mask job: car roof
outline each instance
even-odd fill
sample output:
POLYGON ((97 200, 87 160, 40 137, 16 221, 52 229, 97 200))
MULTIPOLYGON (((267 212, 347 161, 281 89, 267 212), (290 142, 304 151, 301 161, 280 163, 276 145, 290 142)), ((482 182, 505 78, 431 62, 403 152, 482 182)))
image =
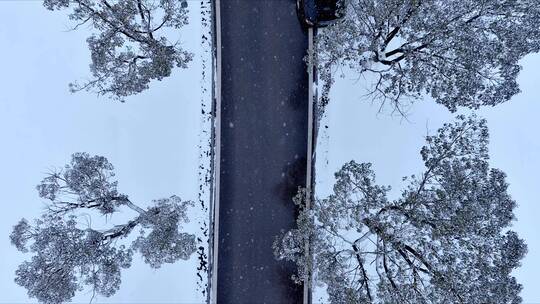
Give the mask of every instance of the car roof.
POLYGON ((329 21, 334 20, 340 16, 337 15, 337 11, 339 7, 337 3, 340 1, 338 0, 315 0, 316 8, 317 6, 318 17, 318 21, 329 21))

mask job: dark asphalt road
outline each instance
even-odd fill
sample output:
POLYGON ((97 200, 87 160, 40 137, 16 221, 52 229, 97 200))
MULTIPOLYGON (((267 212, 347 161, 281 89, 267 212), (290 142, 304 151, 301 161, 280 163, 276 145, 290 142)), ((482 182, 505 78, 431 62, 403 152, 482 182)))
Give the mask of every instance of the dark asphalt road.
POLYGON ((222 73, 221 88, 221 148, 219 232, 217 303, 302 303, 302 286, 292 284, 290 277, 294 271, 294 265, 276 261, 273 255, 272 245, 276 236, 294 226, 296 212, 291 199, 299 186, 305 186, 308 107, 308 77, 303 59, 308 46, 307 34, 301 27, 296 15, 294 0, 221 0, 222 73))

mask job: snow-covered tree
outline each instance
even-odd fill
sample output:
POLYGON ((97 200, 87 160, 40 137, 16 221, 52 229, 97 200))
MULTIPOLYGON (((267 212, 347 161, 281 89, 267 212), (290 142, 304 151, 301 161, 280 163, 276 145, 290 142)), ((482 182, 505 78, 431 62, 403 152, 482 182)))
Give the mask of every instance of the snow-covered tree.
POLYGON ((74 83, 69 85, 72 91, 86 90, 93 91, 101 95, 107 95, 115 99, 122 100, 127 96, 139 93, 147 88, 151 80, 160 80, 169 76, 175 67, 186 68, 193 56, 183 48, 180 41, 169 41, 169 37, 177 37, 178 33, 171 34, 171 30, 176 30, 187 24, 187 0, 44 0, 44 6, 50 10, 58 10, 71 8, 70 19, 76 23, 75 29, 83 25, 88 25, 95 31, 87 40, 91 55, 91 63, 90 68, 92 79, 82 84, 74 83))
POLYGON ((43 303, 61 303, 70 300, 79 289, 90 288, 94 295, 111 296, 119 289, 121 281, 121 269, 130 267, 134 250, 138 251, 151 267, 158 268, 165 263, 174 263, 180 259, 187 260, 196 250, 196 240, 194 235, 180 231, 182 223, 188 223, 187 208, 193 204, 188 201, 183 201, 177 196, 156 200, 153 205, 145 210, 135 204, 125 195, 118 192, 112 165, 103 156, 91 156, 85 153, 75 153, 70 163, 61 170, 48 174, 37 187, 40 197, 47 200, 47 208, 41 217, 31 223, 23 218, 15 225, 10 237, 13 245, 22 252, 34 253, 31 259, 22 263, 17 270, 15 282, 27 289, 29 296, 43 303), (104 229, 93 229, 87 219, 88 213, 94 211, 101 216, 110 216, 122 207, 131 208, 137 215, 125 223, 104 229), (136 227, 140 227, 140 235, 132 240, 126 239, 136 227))
POLYGON ((434 136, 429 136, 421 154, 426 167, 422 175, 405 178, 406 185, 399 198, 392 200, 387 197, 388 187, 377 185, 370 164, 347 163, 337 172, 333 193, 327 199, 315 199, 310 210, 303 209, 303 193, 298 194, 296 202, 301 208, 297 229, 289 231, 276 241, 276 257, 296 262, 299 268, 297 280, 308 282, 310 271, 316 283, 326 283, 330 303, 465 303, 520 303, 520 286, 510 272, 518 267, 527 250, 524 241, 508 228, 514 218, 513 210, 517 205, 510 197, 504 173, 488 165, 488 132, 485 121, 474 117, 458 116, 456 123, 444 125, 434 136), (306 241, 312 255, 306 259, 306 241))
POLYGON ((340 22, 319 32, 316 47, 317 64, 326 83, 323 95, 323 106, 328 100, 328 91, 332 83, 331 70, 336 66, 346 66, 372 82, 369 89, 374 101, 390 104, 399 111, 409 102, 426 95, 453 111, 459 106, 474 108, 484 105, 494 105, 507 101, 519 91, 516 78, 520 70, 519 60, 528 54, 538 52, 540 45, 540 2, 536 0, 346 0, 346 17, 340 22))

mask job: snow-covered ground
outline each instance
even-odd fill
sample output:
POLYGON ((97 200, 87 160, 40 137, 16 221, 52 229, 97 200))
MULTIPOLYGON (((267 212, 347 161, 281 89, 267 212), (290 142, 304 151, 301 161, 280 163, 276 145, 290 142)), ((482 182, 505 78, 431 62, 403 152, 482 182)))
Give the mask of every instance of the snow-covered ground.
MULTIPOLYGON (((196 55, 187 70, 176 70, 171 77, 151 84, 151 88, 143 93, 127 99, 125 105, 86 93, 69 94, 67 83, 86 77, 90 60, 85 40, 89 33, 84 30, 67 31, 72 25, 64 12, 50 12, 44 9, 41 1, 0 1, 0 54, 2 70, 0 74, 0 137, 2 141, 0 152, 0 187, 3 210, 0 215, 0 303, 27 303, 36 301, 27 297, 26 290, 14 283, 14 272, 18 265, 31 256, 20 253, 11 245, 8 237, 14 224, 22 217, 29 219, 38 217, 43 205, 34 188, 50 168, 62 166, 68 162, 73 152, 84 152, 106 156, 115 167, 119 190, 143 207, 149 206, 152 200, 176 194, 183 199, 196 202, 191 215, 192 221, 183 230, 198 234, 202 248, 188 260, 165 265, 159 269, 152 269, 136 254, 131 268, 123 271, 121 289, 111 298, 96 297, 93 303, 202 303, 206 301, 206 266, 201 267, 201 259, 207 255, 209 186, 206 182, 209 165, 209 111, 210 107, 211 59, 208 47, 210 30, 208 10, 209 1, 188 1, 191 9, 190 22, 180 33, 184 46, 196 55)), ((83 291, 73 298, 73 302, 88 303, 92 296, 91 292, 83 291)), ((133 214, 124 213, 113 216, 112 223, 133 214)))
MULTIPOLYGON (((71 24, 64 13, 46 11, 39 1, 0 1, 0 54, 2 70, 0 74, 0 137, 2 144, 0 151, 0 187, 3 208, 0 219, 0 303, 26 303, 35 301, 26 297, 26 291, 13 282, 15 268, 29 255, 23 255, 10 245, 8 236, 14 224, 22 217, 30 219, 38 216, 43 205, 34 188, 49 168, 65 165, 72 153, 81 151, 106 156, 115 167, 120 190, 142 206, 149 206, 151 200, 175 194, 196 202, 192 215, 193 221, 184 229, 198 234, 203 248, 188 261, 180 261, 156 270, 143 263, 137 254, 131 268, 123 271, 121 289, 111 298, 97 298, 94 302, 137 303, 201 303, 205 301, 206 276, 199 258, 207 255, 209 178, 210 102, 210 54, 208 50, 209 26, 209 16, 201 13, 209 6, 206 2, 190 1, 191 22, 181 33, 186 48, 197 54, 187 70, 175 71, 172 77, 152 84, 149 90, 120 104, 87 93, 69 94, 67 83, 88 76, 89 55, 85 41, 88 33, 83 30, 67 32, 71 24)), ((412 107, 407 120, 384 111, 380 114, 378 104, 360 99, 366 83, 345 69, 344 77, 337 80, 331 95, 332 100, 320 124, 316 161, 317 197, 326 197, 330 192, 334 181, 333 174, 347 161, 372 162, 379 184, 394 186, 392 194, 398 196, 403 176, 420 172, 423 168, 419 152, 426 135, 454 118, 447 110, 429 101, 421 101, 412 107)), ((525 303, 540 303, 540 295, 536 277, 540 270, 540 243, 538 219, 540 208, 536 201, 540 194, 536 173, 540 171, 540 140, 538 136, 540 105, 536 100, 540 93, 540 80, 534 76, 540 66, 540 55, 528 56, 523 62, 524 69, 519 80, 523 92, 506 104, 481 110, 480 114, 488 119, 491 136, 491 165, 507 172, 511 193, 519 205, 514 229, 528 242, 529 252, 515 276, 525 286, 522 295, 525 303)), ((89 302, 92 293, 83 292, 74 297, 73 302, 89 302)), ((318 288, 314 296, 314 302, 324 301, 324 291, 318 288)), ((131 214, 120 214, 116 220, 131 214)))
MULTIPOLYGON (((379 184, 393 186, 389 198, 396 198, 404 185, 402 177, 422 172, 423 164, 419 152, 424 143, 425 134, 432 134, 445 122, 452 122, 455 116, 430 100, 419 101, 409 109, 409 114, 406 119, 398 115, 393 115, 388 107, 379 112, 379 103, 361 97, 369 87, 368 79, 360 78, 346 68, 335 71, 338 77, 331 93, 331 101, 320 123, 316 154, 316 196, 322 199, 331 193, 334 180, 334 174, 346 162, 353 160, 357 162, 371 162, 379 184)), ((525 58, 522 62, 524 68, 518 80, 523 91, 507 103, 491 108, 481 109, 478 114, 487 119, 490 132, 490 148, 491 166, 502 170, 507 173, 510 186, 510 193, 519 205, 513 227, 528 244, 529 251, 522 263, 522 267, 515 272, 517 279, 524 287, 522 294, 524 303, 540 303, 540 290, 536 287, 538 283, 537 275, 540 271, 540 242, 538 218, 540 214, 540 206, 537 202, 540 192, 537 175, 540 169, 540 138, 538 134, 540 123, 537 117, 540 112, 540 104, 536 101, 540 95, 540 81, 536 74, 540 66, 540 55, 533 55, 525 58)), ((314 303, 325 303, 324 287, 315 289, 314 303)))

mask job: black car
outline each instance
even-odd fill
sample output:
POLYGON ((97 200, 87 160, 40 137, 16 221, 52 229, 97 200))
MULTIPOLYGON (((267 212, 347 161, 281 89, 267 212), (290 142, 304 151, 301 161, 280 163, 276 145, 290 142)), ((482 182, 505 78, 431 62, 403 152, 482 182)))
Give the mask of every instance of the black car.
POLYGON ((324 27, 333 23, 344 16, 345 10, 344 4, 345 0, 297 0, 297 10, 300 20, 304 25, 312 27, 324 27))

